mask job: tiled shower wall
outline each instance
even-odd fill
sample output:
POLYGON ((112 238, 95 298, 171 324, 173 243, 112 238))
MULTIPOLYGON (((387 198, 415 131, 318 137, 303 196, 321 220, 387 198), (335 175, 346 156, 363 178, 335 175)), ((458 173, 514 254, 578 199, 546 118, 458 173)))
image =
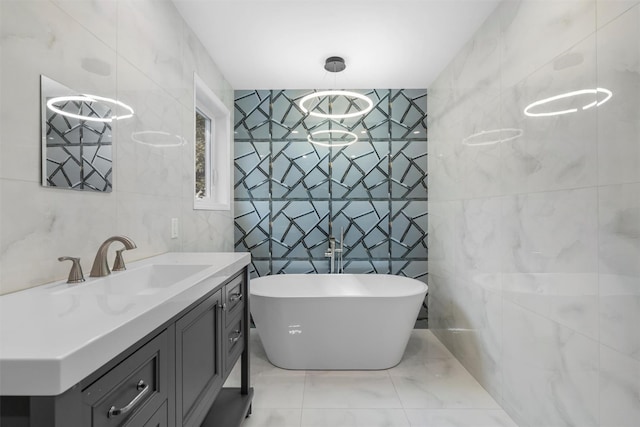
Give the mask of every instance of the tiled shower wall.
MULTIPOLYGON (((329 259, 324 256, 329 244, 329 236, 339 237, 344 230, 344 272, 349 273, 387 273, 417 278, 426 282, 427 268, 427 183, 426 90, 360 90, 374 100, 375 108, 364 117, 336 122, 305 115, 298 106, 298 100, 312 90, 235 91, 235 246, 237 251, 251 251, 253 276, 286 273, 329 273, 329 259), (330 148, 312 144, 307 141, 308 132, 330 129, 350 130, 361 138, 351 146, 330 148)), ((349 106, 336 101, 332 106, 333 112, 345 111, 349 106)))
MULTIPOLYGON (((430 328, 478 380, 496 397, 521 427, 601 426, 628 427, 640 425, 640 1, 567 0, 559 1, 504 1, 429 89, 429 216, 429 244, 430 328), (612 98, 595 108, 582 108, 595 100, 593 94, 574 99, 575 113, 533 117, 523 114, 529 103, 569 92, 597 88, 611 90, 612 98), (496 138, 498 128, 504 136, 496 138)), ((538 107, 537 113, 558 111, 570 104, 556 103, 538 107)))

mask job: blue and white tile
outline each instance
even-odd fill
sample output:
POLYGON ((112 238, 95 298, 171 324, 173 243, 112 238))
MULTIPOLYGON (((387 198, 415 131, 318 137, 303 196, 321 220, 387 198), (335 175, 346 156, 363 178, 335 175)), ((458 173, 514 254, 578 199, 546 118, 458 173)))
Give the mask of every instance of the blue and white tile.
MULTIPOLYGON (((640 6, 636 6, 597 32, 598 54, 598 87, 605 88, 612 92, 611 99, 597 108, 598 138, 598 162, 599 184, 614 184, 640 181, 640 6)), ((599 2, 599 5, 609 4, 616 5, 622 2, 599 2)))
POLYGON ((251 252, 253 257, 258 257, 267 260, 270 256, 269 233, 269 225, 270 203, 267 201, 236 201, 234 204, 234 234, 235 250, 239 252, 251 252))
POLYGON ((303 408, 347 408, 351 409, 364 408, 403 408, 387 371, 314 371, 307 372, 304 393, 303 408))
POLYGON ((376 408, 366 409, 311 409, 305 408, 302 412, 302 418, 301 427, 386 427, 390 426, 397 427, 408 427, 410 426, 406 416, 402 409, 380 409, 376 408))
POLYGON ((518 427, 505 411, 498 409, 440 409, 436 410, 424 409, 406 409, 405 412, 409 420, 411 427, 433 427, 431 426, 444 427, 518 427))
POLYGON ((391 166, 390 170, 391 188, 390 198, 394 199, 414 199, 425 200, 428 195, 428 190, 427 186, 428 178, 427 169, 428 157, 428 146, 427 141, 412 140, 414 141, 391 141, 391 147, 390 158, 391 166))
POLYGON ((269 183, 270 179, 270 142, 253 141, 251 142, 237 142, 233 143, 234 153, 234 198, 239 199, 247 198, 254 199, 270 199, 270 193, 269 183))
POLYGON ((640 419, 640 361, 620 353, 605 346, 600 346, 600 426, 607 427, 636 427, 640 419))

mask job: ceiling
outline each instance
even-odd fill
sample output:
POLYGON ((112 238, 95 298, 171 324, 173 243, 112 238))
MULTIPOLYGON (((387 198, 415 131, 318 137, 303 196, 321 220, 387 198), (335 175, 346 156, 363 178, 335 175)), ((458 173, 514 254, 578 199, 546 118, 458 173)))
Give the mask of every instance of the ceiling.
POLYGON ((427 88, 495 8, 500 0, 202 0, 173 0, 174 4, 201 41, 224 75, 234 89, 427 88), (325 59, 330 56, 341 56, 346 60, 347 69, 340 73, 328 73, 323 67, 325 59))

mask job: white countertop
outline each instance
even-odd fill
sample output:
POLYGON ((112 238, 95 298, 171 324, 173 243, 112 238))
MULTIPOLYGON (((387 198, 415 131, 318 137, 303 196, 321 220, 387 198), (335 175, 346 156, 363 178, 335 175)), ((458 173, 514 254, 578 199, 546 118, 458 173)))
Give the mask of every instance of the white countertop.
POLYGON ((125 274, 137 268, 151 264, 173 265, 178 264, 208 266, 173 285, 151 294, 102 291, 99 279, 87 277, 85 283, 70 285, 63 281, 44 285, 0 297, 0 395, 57 395, 63 393, 100 367, 229 278, 250 262, 250 253, 168 253, 137 262, 127 263, 127 272, 113 272, 112 275, 125 274))

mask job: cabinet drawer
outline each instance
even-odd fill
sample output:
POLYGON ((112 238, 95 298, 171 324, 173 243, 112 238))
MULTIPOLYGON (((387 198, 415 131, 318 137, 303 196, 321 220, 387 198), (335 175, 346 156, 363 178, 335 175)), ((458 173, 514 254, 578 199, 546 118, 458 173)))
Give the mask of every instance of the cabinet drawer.
POLYGON ((83 391, 84 418, 91 427, 109 427, 129 425, 140 425, 134 419, 146 419, 153 414, 167 398, 168 367, 167 363, 168 351, 168 343, 167 332, 164 331, 97 380, 83 391))
POLYGON ((245 295, 244 294, 244 274, 239 274, 239 275, 230 280, 225 286, 225 297, 226 323, 227 328, 235 316, 239 313, 243 311, 245 295))
POLYGON ((244 348, 245 334, 246 333, 244 321, 244 316, 238 316, 231 321, 223 336, 223 340, 225 340, 223 347, 225 350, 225 372, 229 372, 234 366, 241 354, 244 348))

